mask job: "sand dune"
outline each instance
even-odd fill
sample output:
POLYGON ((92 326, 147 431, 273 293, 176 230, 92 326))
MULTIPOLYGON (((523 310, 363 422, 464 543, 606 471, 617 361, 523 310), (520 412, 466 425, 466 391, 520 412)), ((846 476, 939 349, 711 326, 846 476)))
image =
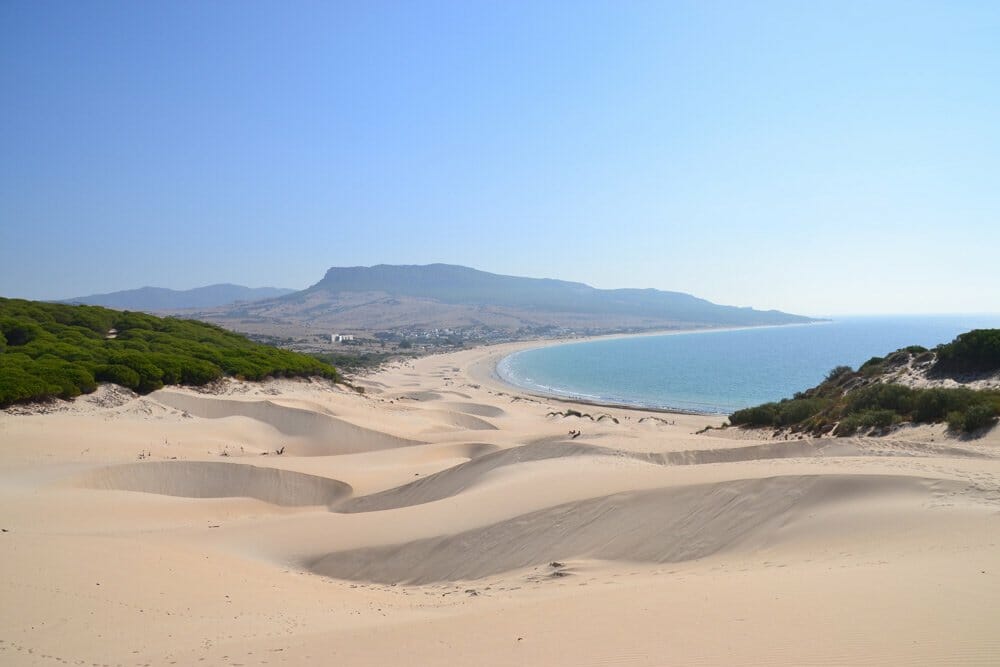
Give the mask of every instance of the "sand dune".
POLYGON ((379 430, 365 428, 325 414, 298 408, 283 406, 269 400, 259 401, 249 401, 214 398, 162 389, 151 396, 157 402, 201 418, 218 419, 237 416, 248 417, 269 425, 286 435, 301 438, 298 442, 289 443, 287 447, 289 454, 301 456, 323 456, 401 447, 418 444, 422 441, 395 436, 379 430))
POLYGON ((454 396, 467 401, 471 400, 473 397, 466 393, 453 390, 445 390, 443 389, 438 391, 442 396, 446 395, 450 396, 454 396))
POLYGON ((952 438, 941 425, 902 429, 887 438, 777 439, 770 433, 717 430, 723 418, 582 405, 528 395, 499 383, 491 372, 509 345, 407 361, 355 381, 366 393, 309 382, 228 383, 212 395, 181 389, 48 406, 34 414, 0 413, 0 599, 0 661, 4 664, 313 664, 327 660, 360 665, 761 664, 993 664, 1000 647, 994 627, 1000 583, 1000 428, 977 440, 952 438), (594 419, 565 416, 572 409, 594 419))
POLYGON ((505 417, 507 413, 502 409, 496 406, 483 403, 465 402, 443 402, 439 405, 449 410, 482 417, 491 418, 505 417))
POLYGON ((422 504, 452 496, 472 486, 487 474, 498 468, 534 461, 550 459, 564 459, 581 456, 593 456, 632 460, 660 465, 694 465, 822 456, 848 456, 860 454, 861 450, 853 443, 828 439, 824 441, 798 440, 724 448, 652 453, 621 450, 557 438, 483 454, 466 463, 460 464, 402 486, 374 494, 353 498, 339 505, 335 510, 344 513, 379 511, 422 504))
POLYGON ((336 511, 343 513, 353 513, 379 511, 422 504, 455 495, 478 481, 487 473, 497 468, 524 462, 560 457, 568 457, 584 454, 603 453, 602 449, 590 445, 554 442, 510 448, 483 454, 469 461, 417 480, 403 486, 367 496, 353 498, 338 506, 336 511))
MULTIPOLYGON (((441 393, 430 391, 409 391, 395 394, 397 400, 426 401, 435 401, 441 399, 441 393)), ((419 383, 413 383, 413 386, 419 386, 419 383)))
POLYGON ((789 521, 793 514, 799 515, 863 498, 877 504, 884 497, 905 494, 912 500, 911 510, 919 511, 930 497, 929 489, 959 488, 957 483, 906 477, 827 475, 823 476, 787 476, 621 494, 560 505, 472 531, 397 545, 335 553, 306 564, 311 570, 331 577, 387 583, 425 584, 443 581, 470 580, 526 567, 579 558, 663 563, 695 560, 752 540, 758 549, 763 542, 775 543, 775 528, 789 521))
POLYGON ((91 472, 77 478, 76 483, 84 487, 95 489, 130 491, 194 498, 247 497, 282 506, 297 506, 330 505, 351 494, 351 487, 343 482, 318 476, 246 464, 222 462, 150 461, 108 467, 91 472))
POLYGON ((448 410, 428 409, 421 409, 419 412, 420 416, 427 418, 442 424, 464 430, 482 431, 485 430, 497 430, 497 426, 482 418, 461 412, 448 410))

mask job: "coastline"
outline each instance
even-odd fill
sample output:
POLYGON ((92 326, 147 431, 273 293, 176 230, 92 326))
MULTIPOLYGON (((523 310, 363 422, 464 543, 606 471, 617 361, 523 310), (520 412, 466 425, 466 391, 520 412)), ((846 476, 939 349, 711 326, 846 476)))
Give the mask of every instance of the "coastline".
MULTIPOLYGON (((499 369, 500 364, 508 357, 524 351, 564 345, 584 344, 597 341, 681 335, 692 335, 751 330, 812 326, 831 323, 835 320, 824 319, 811 322, 756 326, 722 327, 654 331, 631 334, 611 334, 570 339, 523 341, 501 344, 503 351, 489 356, 488 377, 495 385, 531 396, 563 403, 671 414, 711 417, 727 417, 731 412, 718 412, 706 410, 686 409, 674 406, 655 406, 581 396, 570 392, 562 393, 544 391, 538 388, 521 385, 503 376, 499 369)), ((485 379, 482 369, 483 360, 472 361, 477 368, 479 379, 485 379)))
POLYGON ((956 654, 981 663, 997 653, 993 617, 1000 579, 990 575, 1000 553, 994 540, 1000 473, 1000 429, 978 442, 949 438, 943 425, 918 427, 884 438, 775 439, 770 432, 708 429, 722 419, 625 407, 589 410, 580 402, 535 397, 496 378, 491 371, 499 357, 539 342, 527 341, 399 361, 357 381, 365 393, 323 381, 225 382, 212 393, 173 387, 142 396, 102 388, 42 414, 0 413, 0 542, 0 595, 11 602, 0 615, 0 663, 29 664, 53 655, 67 663, 313 664, 317 655, 334 655, 344 664, 496 665, 677 664, 948 663, 956 654), (932 635, 934 642, 915 644, 912 638, 932 635))

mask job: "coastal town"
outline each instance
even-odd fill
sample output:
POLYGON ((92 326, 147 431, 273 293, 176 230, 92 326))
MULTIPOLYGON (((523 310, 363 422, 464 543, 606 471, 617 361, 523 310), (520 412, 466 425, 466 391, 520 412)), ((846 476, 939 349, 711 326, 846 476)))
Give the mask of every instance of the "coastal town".
POLYGON ((254 341, 303 353, 318 354, 335 352, 350 355, 370 353, 396 354, 402 356, 416 356, 490 345, 537 340, 566 340, 596 336, 640 333, 644 330, 633 328, 606 328, 584 327, 576 328, 545 325, 521 327, 515 330, 486 326, 443 328, 426 328, 410 326, 378 331, 352 330, 348 332, 321 333, 305 330, 284 336, 235 330, 254 341))

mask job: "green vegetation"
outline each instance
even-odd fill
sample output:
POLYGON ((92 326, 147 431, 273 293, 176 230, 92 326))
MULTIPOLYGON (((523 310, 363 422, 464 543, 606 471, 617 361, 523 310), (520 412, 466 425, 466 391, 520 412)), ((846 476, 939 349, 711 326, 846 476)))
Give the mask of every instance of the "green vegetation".
POLYGON ((342 372, 349 373, 377 368, 384 363, 404 356, 408 358, 412 355, 402 355, 398 353, 386 352, 365 352, 358 354, 338 353, 317 353, 310 355, 323 362, 334 366, 342 372))
POLYGON ((920 346, 912 346, 865 362, 857 371, 845 366, 835 367, 821 384, 792 398, 740 410, 731 415, 730 424, 746 427, 787 428, 794 432, 847 436, 862 432, 884 432, 899 423, 947 423, 952 432, 971 433, 993 426, 1000 415, 1000 390, 974 390, 966 387, 946 388, 915 388, 892 382, 892 375, 903 370, 922 372, 930 377, 948 375, 959 372, 983 375, 1000 369, 1000 330, 975 330, 959 336, 952 342, 930 351, 920 346))
POLYGON ((958 336, 953 342, 938 347, 936 351, 938 359, 935 370, 941 373, 986 373, 1000 370, 1000 329, 977 329, 958 336))
POLYGON ((113 382, 143 394, 173 384, 203 385, 225 375, 253 381, 274 377, 320 376, 336 380, 336 370, 326 363, 305 355, 254 343, 239 335, 202 322, 157 317, 141 313, 116 311, 93 306, 55 304, 0 298, 0 407, 14 403, 58 397, 66 399, 96 390, 97 382, 113 382))

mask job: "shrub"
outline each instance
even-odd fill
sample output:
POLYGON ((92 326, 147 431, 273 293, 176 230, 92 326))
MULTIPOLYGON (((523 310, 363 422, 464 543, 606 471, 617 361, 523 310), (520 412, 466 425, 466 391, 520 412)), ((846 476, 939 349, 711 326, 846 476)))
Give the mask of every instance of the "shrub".
POLYGON ((42 332, 42 328, 31 322, 13 318, 4 318, 0 320, 0 332, 4 337, 8 345, 13 347, 22 346, 36 339, 42 332))
POLYGON ((883 371, 885 358, 876 356, 871 358, 859 367, 859 372, 866 377, 870 377, 879 374, 883 371))
POLYGON ((917 396, 914 403, 913 421, 932 423, 945 419, 949 411, 949 407, 953 402, 952 398, 947 390, 939 388, 932 388, 923 391, 917 396))
POLYGON ((880 409, 860 412, 849 415, 841 421, 837 427, 836 436, 847 436, 852 435, 863 429, 868 430, 875 428, 887 428, 900 421, 899 415, 892 410, 880 409))
POLYGON ((777 409, 777 404, 773 403, 768 403, 758 406, 739 410, 733 413, 730 418, 730 422, 734 425, 755 427, 776 425, 777 409))
POLYGON ((912 409, 914 391, 907 387, 896 384, 886 384, 878 383, 859 389, 852 393, 848 401, 847 414, 872 410, 888 410, 907 413, 912 409))
POLYGON ((861 426, 860 419, 860 415, 854 415, 843 419, 837 424, 835 432, 834 432, 837 437, 845 437, 854 435, 861 426))
MULTIPOLYGON (((931 423, 946 421, 955 432, 972 432, 995 424, 1000 414, 1000 390, 974 390, 967 387, 920 389, 884 381, 889 370, 914 360, 930 361, 936 355, 920 346, 909 346, 883 357, 872 357, 855 373, 845 366, 839 366, 830 371, 822 384, 777 403, 769 403, 736 411, 730 418, 731 424, 749 427, 768 427, 779 426, 821 434, 832 432, 839 436, 851 435, 863 429, 886 428, 900 422, 931 423)), ((938 363, 978 372, 991 368, 1000 368, 1000 329, 972 331, 937 349, 938 363)))
POLYGON ((308 356, 251 342, 242 336, 202 322, 115 311, 98 307, 54 304, 0 298, 0 407, 16 402, 58 397, 66 398, 95 390, 97 381, 114 382, 143 393, 155 390, 166 384, 204 384, 224 375, 240 375, 249 379, 260 379, 270 376, 319 376, 336 379, 336 371, 332 366, 308 356), (106 339, 105 335, 113 327, 120 333, 116 339, 106 339))
POLYGON ((950 372, 990 372, 1000 369, 1000 329, 978 329, 959 335, 953 342, 937 347, 938 359, 934 368, 939 371, 950 372))
POLYGON ((982 404, 971 406, 966 412, 964 424, 967 431, 974 431, 995 424, 997 420, 997 411, 992 405, 982 404))
POLYGON ((996 411, 992 405, 984 404, 978 404, 969 407, 964 413, 957 413, 960 417, 953 426, 951 416, 949 416, 949 427, 954 430, 958 430, 970 433, 994 425, 997 420, 997 415, 996 411))
POLYGON ((957 432, 961 432, 965 430, 965 414, 961 411, 955 410, 948 413, 946 417, 946 421, 950 430, 957 432))
POLYGON ((140 381, 140 377, 138 373, 130 367, 119 364, 111 364, 100 366, 95 372, 95 376, 97 380, 117 384, 135 390, 139 389, 140 381))
POLYGON ((900 421, 900 417, 895 411, 887 409, 881 409, 868 412, 863 414, 863 424, 870 427, 885 428, 891 426, 900 421))
POLYGON ((801 398, 788 401, 783 401, 776 405, 775 425, 782 426, 788 426, 800 423, 814 416, 829 406, 831 400, 822 398, 801 398))
POLYGON ((853 369, 849 366, 841 365, 830 370, 825 379, 826 382, 830 382, 840 378, 843 376, 848 375, 853 373, 853 369))

